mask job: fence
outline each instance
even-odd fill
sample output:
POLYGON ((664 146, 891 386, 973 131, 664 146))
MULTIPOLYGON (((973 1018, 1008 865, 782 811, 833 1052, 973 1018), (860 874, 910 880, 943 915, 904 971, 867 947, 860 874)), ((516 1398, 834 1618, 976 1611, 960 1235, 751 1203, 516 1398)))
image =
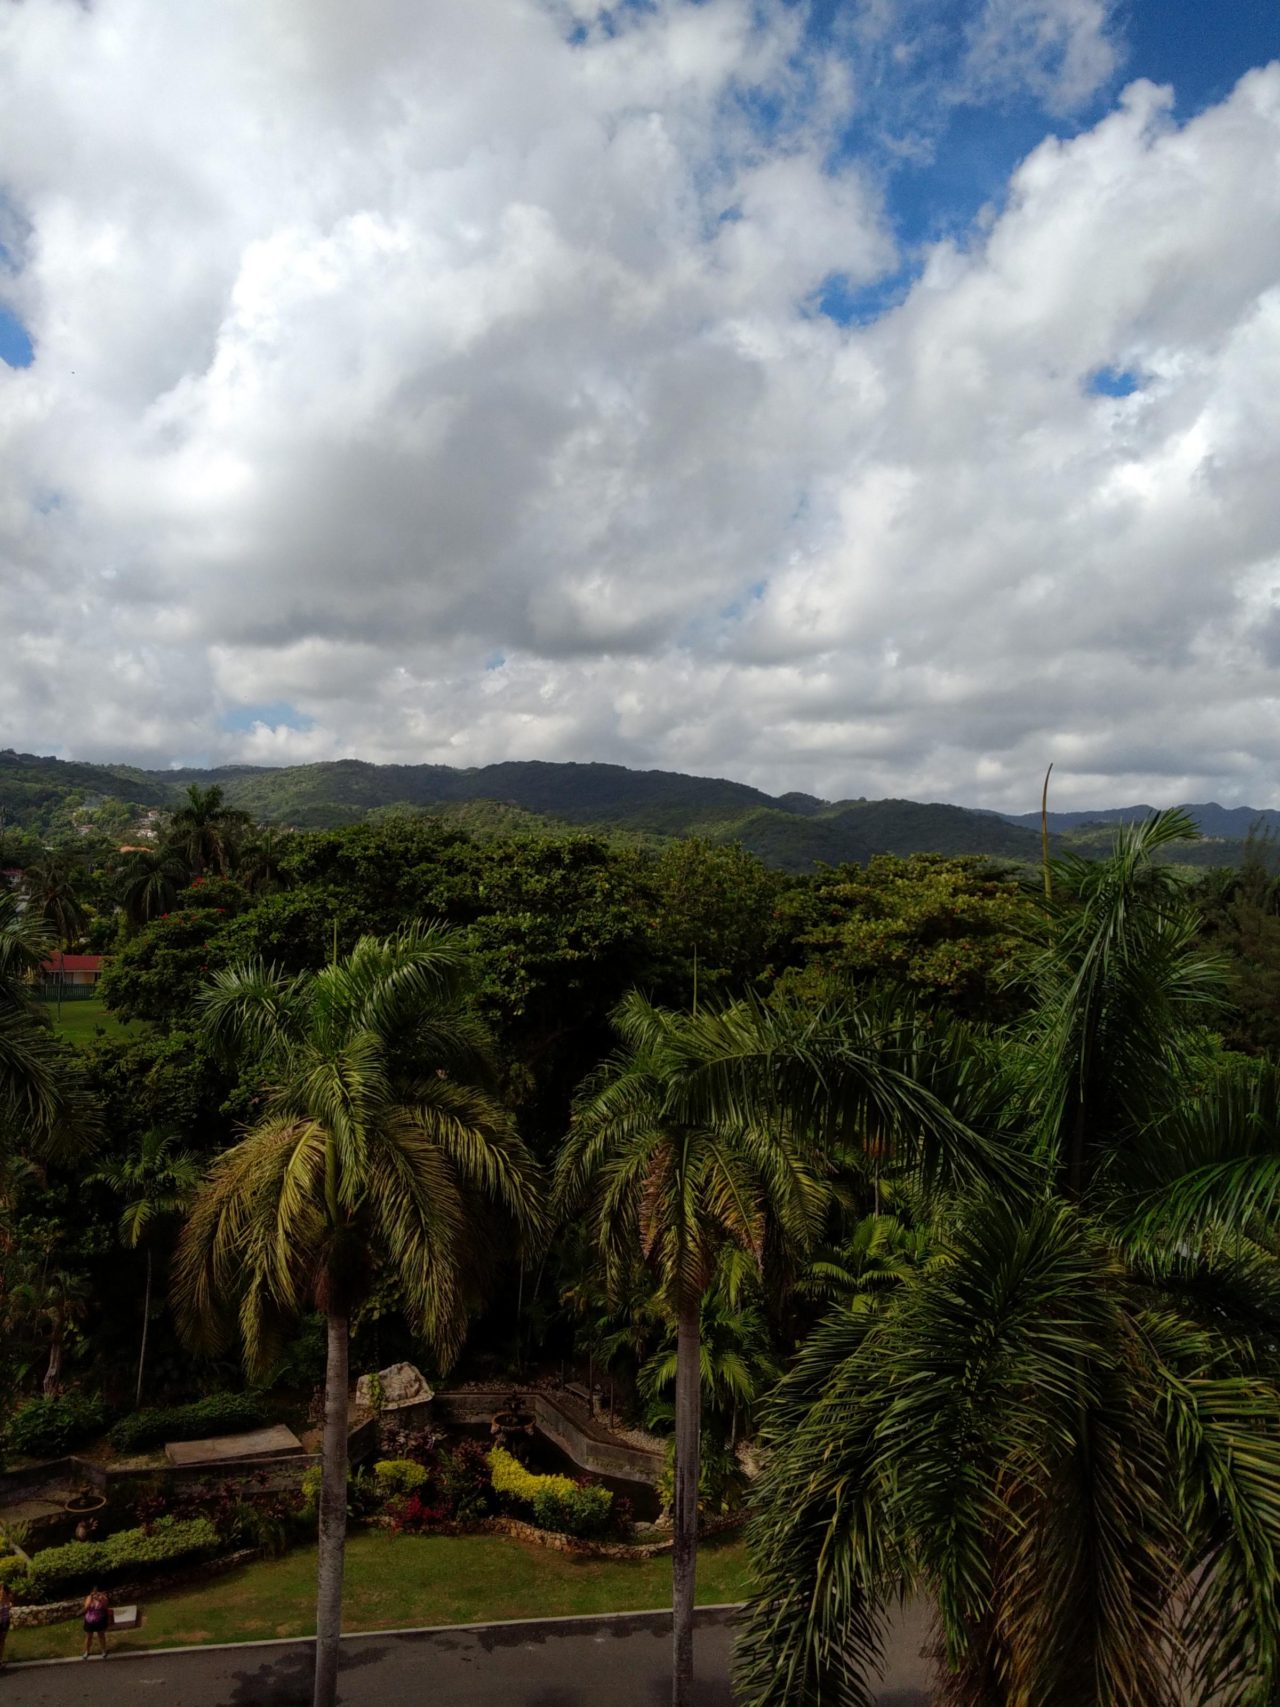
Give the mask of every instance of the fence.
POLYGON ((61 983, 55 979, 37 981, 31 985, 31 993, 36 1000, 48 1002, 86 1000, 94 998, 99 994, 97 984, 79 984, 61 983))

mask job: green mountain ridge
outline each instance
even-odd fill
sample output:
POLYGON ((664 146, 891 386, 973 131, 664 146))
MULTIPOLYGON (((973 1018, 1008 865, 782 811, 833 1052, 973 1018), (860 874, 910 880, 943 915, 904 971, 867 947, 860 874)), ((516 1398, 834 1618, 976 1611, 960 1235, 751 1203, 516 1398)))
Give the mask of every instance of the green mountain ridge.
MULTIPOLYGON (((229 801, 262 822, 311 829, 336 827, 388 812, 428 813, 480 833, 544 834, 577 828, 652 839, 696 835, 718 843, 738 842, 771 865, 798 872, 822 863, 864 862, 877 853, 972 854, 1032 865, 1041 857, 1038 829, 1004 815, 940 802, 924 803, 901 799, 825 801, 798 791, 775 797, 736 781, 600 763, 509 761, 471 769, 434 765, 382 765, 351 759, 276 768, 242 765, 157 771, 23 754, 0 751, 0 825, 47 835, 68 829, 102 803, 120 803, 136 813, 175 806, 189 783, 222 785, 229 801)), ((1055 847, 1074 845, 1091 854, 1104 841, 1096 815, 1078 830, 1064 826, 1055 837, 1055 847)), ((1187 850, 1194 863, 1233 863, 1238 844, 1222 840, 1187 850)))

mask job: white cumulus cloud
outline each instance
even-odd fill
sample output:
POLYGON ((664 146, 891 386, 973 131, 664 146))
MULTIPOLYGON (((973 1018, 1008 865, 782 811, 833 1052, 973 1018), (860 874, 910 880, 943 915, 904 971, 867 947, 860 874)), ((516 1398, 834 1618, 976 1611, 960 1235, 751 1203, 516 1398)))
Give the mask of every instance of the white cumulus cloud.
MULTIPOLYGON (((893 274, 900 259, 875 175, 835 143, 861 98, 858 44, 815 45, 798 7, 745 0, 668 0, 642 9, 575 0, 371 0, 371 4, 31 0, 0 15, 0 236, 11 262, 0 289, 36 344, 31 367, 0 370, 0 724, 6 744, 100 758, 289 760, 340 755, 472 764, 508 757, 604 758, 734 774, 776 789, 927 795, 1023 807, 1050 757, 1066 775, 1060 803, 1139 795, 1273 799, 1280 520, 1273 496, 1280 343, 1280 66, 1254 71, 1219 105, 1179 125, 1167 92, 1136 82, 1101 123, 1065 141, 1049 136, 1016 170, 1003 210, 961 241, 934 246, 905 302, 867 324, 837 325, 820 310, 833 278, 848 292, 893 274), (1099 373, 1130 375, 1130 396, 1099 394, 1099 373)), ((1102 0, 985 0, 965 48, 973 88, 1023 83, 1051 110, 1067 110, 1114 75, 1119 47, 1102 0)))

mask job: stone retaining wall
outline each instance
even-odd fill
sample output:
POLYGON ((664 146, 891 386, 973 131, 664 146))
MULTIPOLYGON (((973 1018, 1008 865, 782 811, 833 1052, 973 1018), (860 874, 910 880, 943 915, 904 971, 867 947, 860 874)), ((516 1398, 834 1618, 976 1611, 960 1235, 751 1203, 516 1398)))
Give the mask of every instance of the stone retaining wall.
MULTIPOLYGON (((583 1469, 593 1473, 656 1484, 663 1465, 662 1455, 617 1441, 602 1430, 589 1430, 550 1394, 534 1388, 518 1392, 520 1403, 530 1411, 539 1430, 583 1469)), ((512 1388, 486 1390, 461 1390, 437 1394, 432 1401, 413 1408, 417 1427, 432 1422, 487 1425, 510 1396, 512 1388)))
POLYGON ((86 1481, 108 1495, 117 1489, 156 1484, 171 1486, 190 1486, 208 1482, 243 1481, 265 1475, 271 1488, 295 1485, 304 1470, 321 1462, 321 1454, 312 1453, 270 1458, 233 1459, 187 1466, 161 1465, 124 1468, 89 1460, 71 1459, 72 1477, 86 1481))

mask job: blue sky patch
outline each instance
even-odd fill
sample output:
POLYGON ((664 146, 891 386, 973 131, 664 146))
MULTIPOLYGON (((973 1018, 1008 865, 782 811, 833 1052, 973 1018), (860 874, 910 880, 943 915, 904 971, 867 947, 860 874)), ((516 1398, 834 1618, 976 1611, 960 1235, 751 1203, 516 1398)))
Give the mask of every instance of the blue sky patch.
POLYGON ((314 720, 302 713, 294 705, 284 701, 274 701, 237 707, 224 713, 221 719, 221 726, 224 730, 242 732, 249 731, 258 723, 273 727, 283 726, 298 731, 305 731, 314 727, 314 720))
POLYGON ((34 345, 23 324, 8 310, 0 305, 0 360, 15 368, 30 366, 34 360, 34 345))
POLYGON ((1086 389, 1090 394, 1112 398, 1124 398, 1141 389, 1141 377, 1132 370, 1114 367, 1105 367, 1091 374, 1086 383, 1086 389))

